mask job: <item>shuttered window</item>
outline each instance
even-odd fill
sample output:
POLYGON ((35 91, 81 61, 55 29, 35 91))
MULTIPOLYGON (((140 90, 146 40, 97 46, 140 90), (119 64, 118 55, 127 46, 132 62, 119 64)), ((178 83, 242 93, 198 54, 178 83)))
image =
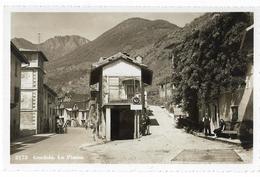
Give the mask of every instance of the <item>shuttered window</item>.
POLYGON ((117 77, 112 77, 110 78, 109 79, 109 100, 111 101, 115 101, 120 99, 119 96, 119 78, 117 77))

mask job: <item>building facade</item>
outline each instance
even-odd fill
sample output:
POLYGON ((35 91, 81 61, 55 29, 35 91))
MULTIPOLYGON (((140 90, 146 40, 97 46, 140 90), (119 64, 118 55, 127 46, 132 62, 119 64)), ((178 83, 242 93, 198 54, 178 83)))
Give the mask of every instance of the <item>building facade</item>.
POLYGON ((11 80, 10 97, 11 95, 10 102, 10 107, 11 111, 10 120, 10 136, 11 140, 13 140, 19 137, 20 131, 20 104, 21 100, 20 96, 21 82, 21 65, 22 63, 26 64, 30 63, 28 61, 22 53, 17 49, 15 45, 11 42, 11 77, 10 75, 11 80))
POLYGON ((20 112, 21 118, 20 127, 22 136, 25 136, 34 134, 43 133, 44 125, 43 126, 44 114, 44 84, 43 86, 45 72, 44 69, 44 62, 48 61, 45 55, 41 51, 33 50, 29 50, 21 49, 20 51, 24 54, 29 62, 29 64, 22 65, 21 72, 21 114, 20 112))
POLYGON ((157 84, 159 87, 159 97, 162 102, 169 101, 171 100, 173 91, 174 89, 174 87, 172 83, 172 78, 169 76, 168 76, 164 78, 157 84))
POLYGON ((97 133, 99 137, 104 137, 107 141, 121 139, 126 139, 139 138, 140 134, 140 125, 143 118, 144 120, 145 103, 144 86, 152 84, 152 76, 153 72, 147 68, 147 66, 143 64, 140 57, 134 58, 130 58, 129 55, 122 53, 118 53, 108 58, 101 58, 97 63, 93 64, 90 77, 90 85, 96 85, 96 95, 95 99, 96 103, 93 107, 97 110, 91 115, 96 117, 97 129, 97 133))
POLYGON ((64 102, 60 102, 57 107, 57 113, 58 117, 62 122, 67 124, 67 126, 76 127, 84 127, 88 119, 89 105, 89 100, 85 101, 81 101, 73 102, 75 101, 64 102))
POLYGON ((43 102, 44 106, 43 105, 44 114, 41 128, 42 128, 41 132, 46 133, 51 133, 56 131, 55 129, 56 125, 56 121, 55 119, 57 115, 56 109, 57 105, 57 93, 50 88, 50 87, 45 84, 44 85, 44 98, 43 102))

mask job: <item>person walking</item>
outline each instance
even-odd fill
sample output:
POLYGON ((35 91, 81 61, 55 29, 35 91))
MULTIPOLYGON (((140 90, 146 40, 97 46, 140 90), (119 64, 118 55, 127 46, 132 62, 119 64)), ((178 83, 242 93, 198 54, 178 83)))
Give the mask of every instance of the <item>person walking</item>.
POLYGON ((211 130, 210 125, 211 119, 208 115, 208 113, 205 113, 205 117, 204 115, 202 122, 203 121, 204 126, 204 130, 205 136, 210 136, 211 134, 211 130))

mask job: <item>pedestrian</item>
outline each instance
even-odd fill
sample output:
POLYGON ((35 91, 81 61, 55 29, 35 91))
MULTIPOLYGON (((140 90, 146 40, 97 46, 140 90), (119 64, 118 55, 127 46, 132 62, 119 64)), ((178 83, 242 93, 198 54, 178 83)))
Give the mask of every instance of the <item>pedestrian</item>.
POLYGON ((61 119, 59 119, 58 124, 59 134, 63 133, 62 128, 62 126, 63 124, 61 119))
POLYGON ((204 115, 202 122, 203 120, 204 128, 204 132, 207 137, 209 135, 210 137, 211 133, 211 130, 210 125, 211 119, 208 115, 208 113, 205 113, 205 117, 204 115))
POLYGON ((149 116, 146 116, 146 125, 147 133, 145 134, 150 135, 151 135, 150 126, 151 122, 149 116))
POLYGON ((225 121, 222 119, 220 119, 219 126, 219 128, 218 128, 213 131, 218 138, 221 134, 223 130, 224 131, 226 126, 225 121))
POLYGON ((92 130, 92 136, 94 141, 96 141, 97 137, 96 138, 97 129, 97 125, 95 120, 92 120, 90 126, 90 127, 92 130))

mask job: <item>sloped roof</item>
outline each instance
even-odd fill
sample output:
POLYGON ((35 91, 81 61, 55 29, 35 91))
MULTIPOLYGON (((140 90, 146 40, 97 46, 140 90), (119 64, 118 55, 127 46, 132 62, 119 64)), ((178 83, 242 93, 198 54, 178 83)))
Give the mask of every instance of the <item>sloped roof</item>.
POLYGON ((42 51, 39 50, 27 49, 20 48, 19 50, 23 53, 39 53, 42 57, 44 60, 44 61, 48 61, 47 57, 45 55, 42 51))
POLYGON ((96 84, 99 80, 99 77, 102 73, 102 68, 107 65, 119 60, 123 60, 130 63, 135 65, 141 68, 142 76, 142 81, 147 84, 151 85, 152 83, 152 81, 153 71, 149 69, 148 68, 147 66, 141 63, 137 60, 128 56, 129 55, 120 52, 107 58, 102 58, 97 62, 93 64, 92 63, 92 67, 90 75, 90 85, 96 84))
POLYGON ((86 110, 87 108, 88 102, 87 101, 81 102, 77 102, 72 101, 68 102, 64 102, 60 103, 63 104, 64 108, 67 109, 71 108, 71 110, 74 106, 75 104, 76 106, 78 109, 79 110, 86 110))
POLYGON ((29 64, 29 62, 26 58, 18 49, 14 44, 15 43, 11 42, 11 52, 14 53, 14 54, 17 58, 18 59, 22 62, 28 64, 29 64))
POLYGON ((48 90, 50 93, 56 97, 57 97, 57 94, 53 89, 48 86, 49 85, 44 84, 44 88, 48 90))

